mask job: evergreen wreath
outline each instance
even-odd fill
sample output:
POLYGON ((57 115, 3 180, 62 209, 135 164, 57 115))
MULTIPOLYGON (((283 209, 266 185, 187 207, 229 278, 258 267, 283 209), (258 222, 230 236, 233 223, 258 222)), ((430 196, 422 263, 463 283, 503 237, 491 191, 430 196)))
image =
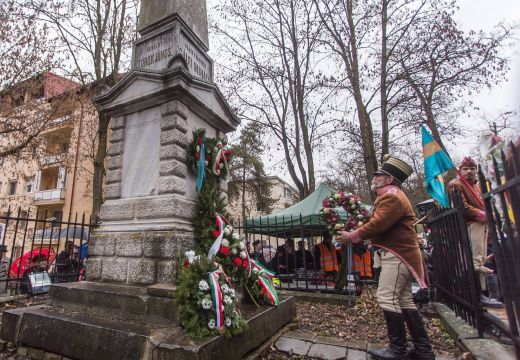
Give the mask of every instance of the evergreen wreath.
MULTIPOLYGON (((336 236, 339 231, 346 231, 350 232, 355 230, 359 227, 368 222, 370 218, 370 212, 366 209, 362 207, 362 203, 359 196, 351 193, 337 192, 330 195, 322 200, 322 208, 320 212, 320 215, 327 225, 327 228, 332 236, 336 236), (338 212, 334 208, 342 207, 348 214, 348 219, 342 219, 338 212)), ((363 244, 353 245, 353 250, 361 254, 366 250, 366 246, 363 244)))
POLYGON ((245 289, 252 302, 276 305, 279 301, 270 279, 274 274, 249 258, 244 240, 226 220, 225 201, 219 190, 219 182, 226 180, 229 173, 227 163, 233 154, 225 146, 225 142, 215 138, 206 138, 204 129, 198 129, 193 132, 193 140, 188 146, 188 157, 187 162, 197 175, 197 186, 198 196, 194 220, 196 246, 195 251, 186 251, 184 260, 178 262, 183 264, 179 269, 176 280, 177 288, 175 299, 179 309, 181 324, 190 336, 197 337, 220 334, 230 336, 243 332, 248 325, 241 315, 238 306, 241 300, 239 290, 245 289))

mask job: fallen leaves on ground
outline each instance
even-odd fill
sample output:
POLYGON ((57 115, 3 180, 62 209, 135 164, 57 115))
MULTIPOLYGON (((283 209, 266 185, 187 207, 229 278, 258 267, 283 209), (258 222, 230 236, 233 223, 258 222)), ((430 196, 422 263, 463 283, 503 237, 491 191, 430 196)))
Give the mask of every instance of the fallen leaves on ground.
MULTIPOLYGON (((296 302, 298 330, 320 336, 326 336, 344 339, 345 341, 366 342, 377 344, 387 344, 387 330, 383 314, 377 303, 374 295, 365 292, 358 298, 355 306, 324 304, 305 302, 296 302)), ((461 352, 454 342, 442 327, 440 320, 430 305, 422 315, 435 353, 439 355, 443 354, 453 358, 460 356, 461 352)), ((291 356, 277 352, 271 352, 264 358, 269 359, 298 359, 302 356, 291 356)))

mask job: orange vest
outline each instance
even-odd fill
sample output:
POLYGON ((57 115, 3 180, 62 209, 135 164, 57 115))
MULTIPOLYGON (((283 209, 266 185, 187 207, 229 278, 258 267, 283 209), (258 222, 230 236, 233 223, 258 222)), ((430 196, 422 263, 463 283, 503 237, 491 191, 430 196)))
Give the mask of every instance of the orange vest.
POLYGON ((326 246, 322 243, 318 244, 320 252, 320 261, 321 269, 326 272, 335 271, 339 271, 336 249, 332 244, 331 246, 331 250, 326 246))
POLYGON ((355 252, 352 254, 353 264, 353 271, 357 272, 360 276, 367 277, 372 277, 371 266, 371 256, 369 251, 367 250, 361 255, 355 252))

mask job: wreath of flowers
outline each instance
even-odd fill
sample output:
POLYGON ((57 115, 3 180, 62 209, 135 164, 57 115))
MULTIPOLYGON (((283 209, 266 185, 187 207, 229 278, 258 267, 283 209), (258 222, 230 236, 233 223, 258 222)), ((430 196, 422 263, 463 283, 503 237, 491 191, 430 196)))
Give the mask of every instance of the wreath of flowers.
POLYGON ((239 310, 241 300, 237 293, 236 288, 245 288, 251 300, 256 304, 278 305, 279 301, 271 279, 274 274, 257 263, 248 256, 244 240, 230 224, 221 224, 222 217, 216 213, 215 220, 216 228, 211 232, 216 241, 220 240, 219 249, 209 260, 208 255, 196 255, 195 251, 186 252, 178 280, 178 285, 176 293, 176 300, 179 305, 180 320, 190 336, 195 337, 222 334, 229 336, 240 333, 248 327, 239 310))
POLYGON ((321 218, 326 222, 328 231, 334 236, 338 235, 338 231, 346 231, 351 232, 369 221, 370 215, 369 211, 362 207, 362 203, 359 196, 351 193, 339 192, 334 193, 322 200, 322 208, 320 212, 321 218), (341 219, 340 215, 334 208, 342 207, 348 214, 348 219, 341 219))
POLYGON ((206 137, 206 129, 198 129, 193 132, 193 138, 188 147, 187 158, 188 165, 192 167, 197 175, 198 180, 197 191, 200 192, 204 178, 210 174, 227 181, 229 173, 229 169, 228 164, 232 156, 232 150, 227 147, 227 142, 225 139, 211 138, 206 137))

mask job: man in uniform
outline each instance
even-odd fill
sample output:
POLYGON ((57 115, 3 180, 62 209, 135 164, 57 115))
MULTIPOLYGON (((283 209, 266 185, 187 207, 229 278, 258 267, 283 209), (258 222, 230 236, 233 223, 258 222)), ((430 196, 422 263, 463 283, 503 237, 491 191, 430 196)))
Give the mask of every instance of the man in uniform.
POLYGON ((389 339, 389 346, 383 349, 368 351, 375 359, 409 359, 426 360, 435 359, 422 319, 416 308, 412 298, 412 278, 413 276, 422 288, 427 288, 427 283, 423 260, 419 246, 418 238, 413 225, 416 220, 415 215, 409 200, 401 189, 401 185, 413 172, 412 168, 402 161, 389 155, 385 155, 380 170, 374 173, 371 189, 376 192, 377 196, 370 221, 356 230, 350 233, 344 231, 339 233, 337 240, 346 243, 351 242, 355 244, 370 238, 373 246, 378 247, 381 254, 381 271, 377 293, 378 304, 382 308, 386 321, 389 339), (407 352, 406 331, 405 323, 409 330, 413 343, 411 350, 407 352))
MULTIPOLYGON (((456 190, 460 193, 465 209, 465 216, 471 248, 474 268, 479 277, 481 288, 486 291, 485 275, 493 273, 493 270, 485 266, 487 254, 487 243, 486 214, 484 210, 484 205, 480 196, 480 187, 478 186, 477 171, 477 163, 470 157, 465 157, 459 165, 459 169, 464 180, 459 177, 455 178, 449 183, 448 188, 450 192, 456 190)), ((504 305, 497 300, 481 296, 481 302, 484 306, 491 307, 501 307, 504 305)))

